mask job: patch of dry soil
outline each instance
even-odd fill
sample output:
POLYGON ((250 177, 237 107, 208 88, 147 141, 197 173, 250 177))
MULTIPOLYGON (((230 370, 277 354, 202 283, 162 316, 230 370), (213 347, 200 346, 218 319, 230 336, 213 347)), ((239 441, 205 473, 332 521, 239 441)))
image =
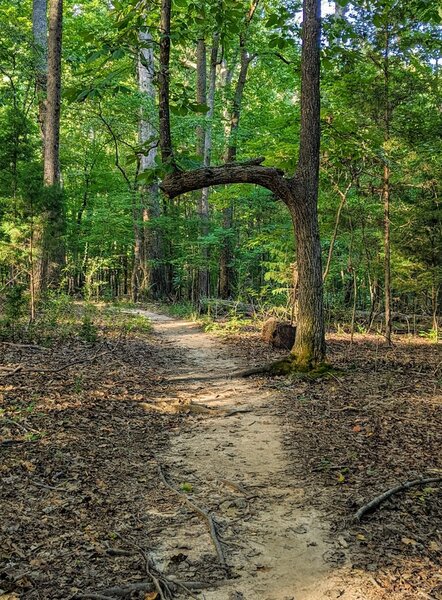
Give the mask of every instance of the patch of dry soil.
MULTIPOLYGON (((138 313, 151 319, 162 343, 183 349, 185 357, 176 371, 170 373, 171 397, 165 400, 175 406, 178 400, 215 409, 213 413, 199 414, 187 420, 185 426, 172 435, 170 448, 162 458, 169 481, 176 487, 187 490, 192 501, 211 511, 217 524, 231 578, 219 588, 203 592, 206 600, 316 600, 339 598, 346 600, 369 599, 372 584, 351 578, 345 545, 329 537, 329 525, 320 513, 305 504, 302 483, 291 475, 287 457, 282 450, 280 418, 273 412, 277 392, 260 388, 256 381, 235 378, 234 372, 246 366, 240 359, 229 356, 228 349, 215 339, 204 333, 194 324, 139 309, 138 313)), ((201 519, 190 517, 175 528, 172 536, 163 535, 154 553, 158 565, 169 563, 178 550, 184 552, 190 563, 196 563, 215 553, 211 538, 201 519)))

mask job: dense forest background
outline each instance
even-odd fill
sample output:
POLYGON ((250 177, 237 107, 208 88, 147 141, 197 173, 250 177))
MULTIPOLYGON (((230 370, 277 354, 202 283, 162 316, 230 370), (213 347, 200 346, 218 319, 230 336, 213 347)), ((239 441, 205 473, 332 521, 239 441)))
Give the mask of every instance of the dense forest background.
MULTIPOLYGON (((61 292, 74 297, 97 300, 130 299, 187 302, 207 308, 207 298, 222 298, 269 310, 278 307, 289 315, 296 300, 297 267, 291 221, 286 207, 265 190, 254 186, 223 186, 185 194, 170 201, 157 185, 166 168, 157 157, 158 136, 157 79, 159 38, 157 5, 133 0, 64 2, 62 22, 62 89, 60 143, 59 193, 43 172, 41 119, 46 85, 45 48, 38 45, 36 1, 0 0, 0 281, 4 318, 12 321, 22 314, 33 319, 40 296, 61 292), (49 264, 44 281, 39 281, 43 252, 58 265, 49 264), (41 231, 57 249, 51 253, 41 231)), ((430 2, 362 1, 324 5, 321 78, 322 132, 319 214, 323 255, 325 305, 328 321, 359 321, 371 327, 389 302, 398 327, 423 329, 437 337, 442 271, 442 211, 440 197, 442 161, 440 62, 441 44, 440 14, 430 2)), ((177 163, 182 169, 264 156, 267 165, 293 171, 299 143, 300 51, 300 4, 291 0, 201 2, 197 0, 174 0, 172 17, 171 92, 172 132, 177 163)))

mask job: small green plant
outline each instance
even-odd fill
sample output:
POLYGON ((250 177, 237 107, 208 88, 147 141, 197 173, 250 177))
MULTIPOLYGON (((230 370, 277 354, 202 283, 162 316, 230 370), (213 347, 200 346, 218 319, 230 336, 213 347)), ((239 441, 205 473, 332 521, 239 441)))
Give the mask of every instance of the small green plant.
POLYGON ((74 379, 73 389, 75 394, 80 394, 83 390, 83 384, 84 384, 82 375, 76 375, 74 379))
POLYGON ((142 315, 131 315, 125 319, 124 323, 124 327, 127 332, 128 333, 132 332, 137 333, 148 333, 152 331, 152 326, 150 320, 146 317, 142 315))
POLYGON ((84 314, 83 318, 79 333, 79 337, 85 341, 92 343, 97 341, 98 335, 98 330, 89 314, 84 314))
POLYGON ((428 331, 420 331, 419 334, 420 337, 427 339, 437 344, 439 340, 440 336, 439 331, 436 329, 431 329, 428 331))

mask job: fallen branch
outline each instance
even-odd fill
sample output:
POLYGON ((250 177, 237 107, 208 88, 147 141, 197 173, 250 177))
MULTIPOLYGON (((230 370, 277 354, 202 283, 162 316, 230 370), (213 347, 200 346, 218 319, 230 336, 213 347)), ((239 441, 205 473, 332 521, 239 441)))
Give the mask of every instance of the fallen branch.
POLYGON ((228 569, 222 548, 217 533, 215 524, 213 519, 209 512, 198 506, 193 502, 183 493, 172 486, 166 479, 160 463, 156 461, 160 478, 164 485, 173 492, 181 497, 188 506, 189 506, 205 520, 213 543, 217 553, 218 559, 222 567, 226 570, 228 569))
POLYGON ((88 359, 78 359, 64 365, 60 367, 54 368, 26 368, 25 369, 23 365, 19 365, 2 375, 0 375, 0 378, 5 378, 13 375, 17 373, 25 374, 30 373, 58 373, 73 366, 80 364, 89 364, 105 355, 106 355, 115 350, 115 348, 109 349, 102 352, 98 352, 88 359))
MULTIPOLYGON (((150 581, 146 582, 141 582, 101 589, 97 592, 93 592, 77 593, 74 597, 74 599, 89 599, 100 600, 103 598, 107 600, 117 597, 124 597, 138 591, 145 592, 147 593, 156 591, 154 584, 150 581)), ((173 579, 169 580, 171 586, 177 587, 182 586, 192 590, 199 590, 214 586, 214 584, 208 584, 200 582, 187 582, 173 579)))
POLYGON ((398 485, 384 492, 360 508, 354 515, 355 520, 360 521, 365 514, 374 510, 387 499, 396 494, 409 489, 412 487, 434 483, 438 483, 442 482, 442 477, 435 477, 433 478, 428 478, 424 479, 422 478, 406 482, 398 485))
POLYGON ((6 439, 8 440, 4 440, 0 441, 0 446, 10 446, 18 444, 22 444, 35 443, 36 440, 20 440, 6 439))
POLYGON ((32 344, 14 343, 12 342, 2 341, 1 344, 17 348, 21 348, 34 350, 45 351, 49 351, 49 349, 43 346, 32 344))
POLYGON ((8 424, 14 426, 23 431, 26 433, 30 432, 40 434, 41 432, 32 428, 28 427, 17 421, 3 417, 1 417, 0 421, 0 425, 3 424, 8 424))

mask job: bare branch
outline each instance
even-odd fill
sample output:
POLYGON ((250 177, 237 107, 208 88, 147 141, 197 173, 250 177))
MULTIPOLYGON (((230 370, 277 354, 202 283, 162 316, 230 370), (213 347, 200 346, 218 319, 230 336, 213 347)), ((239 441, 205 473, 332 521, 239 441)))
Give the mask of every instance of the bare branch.
POLYGON ((212 186, 239 183, 257 184, 272 191, 277 197, 286 202, 291 193, 290 189, 292 181, 285 178, 282 171, 276 168, 262 166, 263 158, 241 163, 227 163, 221 166, 209 167, 204 167, 190 171, 174 172, 166 175, 159 187, 171 198, 187 192, 212 186))

